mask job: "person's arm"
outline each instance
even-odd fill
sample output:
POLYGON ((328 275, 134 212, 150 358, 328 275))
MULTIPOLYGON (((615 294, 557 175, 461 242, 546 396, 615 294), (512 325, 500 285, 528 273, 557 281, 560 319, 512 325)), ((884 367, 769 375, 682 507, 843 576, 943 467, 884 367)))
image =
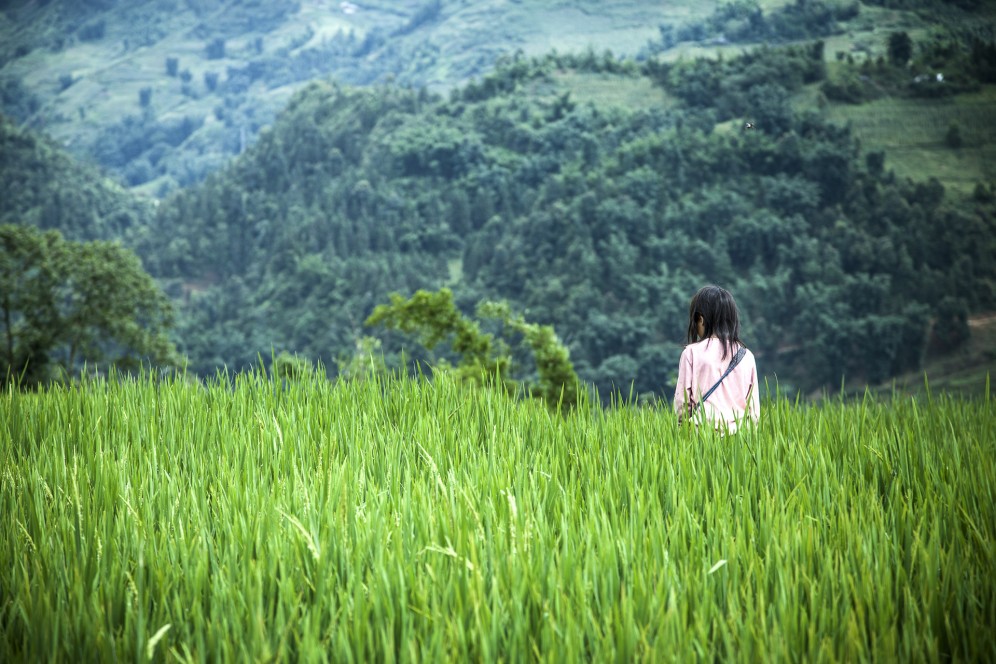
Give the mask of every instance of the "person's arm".
POLYGON ((680 422, 691 414, 691 409, 693 405, 691 398, 691 380, 692 376, 691 353, 687 346, 683 351, 680 358, 677 384, 675 389, 675 393, 673 407, 675 412, 678 416, 680 422))

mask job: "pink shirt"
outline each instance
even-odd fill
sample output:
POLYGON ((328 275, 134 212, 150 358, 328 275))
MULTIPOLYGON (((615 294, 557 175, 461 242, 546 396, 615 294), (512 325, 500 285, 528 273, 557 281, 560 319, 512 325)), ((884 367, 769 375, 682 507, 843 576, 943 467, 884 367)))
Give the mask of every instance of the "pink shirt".
MULTIPOLYGON (((717 429, 723 429, 723 422, 730 433, 736 431, 738 422, 743 422, 748 417, 754 422, 758 421, 760 413, 755 358, 748 349, 741 361, 698 410, 693 418, 700 423, 704 419, 714 423, 717 429)), ((719 339, 711 338, 684 347, 680 360, 678 378, 674 400, 674 410, 683 418, 687 418, 691 409, 720 378, 732 360, 735 349, 723 359, 723 347, 719 339)))

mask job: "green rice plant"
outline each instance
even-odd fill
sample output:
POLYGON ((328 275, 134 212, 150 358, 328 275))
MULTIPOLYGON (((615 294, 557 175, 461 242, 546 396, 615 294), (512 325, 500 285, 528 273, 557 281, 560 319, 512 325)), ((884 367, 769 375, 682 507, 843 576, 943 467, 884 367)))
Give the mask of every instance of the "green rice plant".
POLYGON ((0 661, 686 661, 690 659, 846 661, 993 660, 996 656, 996 584, 993 580, 996 494, 994 404, 988 392, 974 400, 941 395, 803 405, 778 398, 764 404, 761 425, 727 437, 678 426, 668 410, 622 406, 605 411, 583 395, 577 409, 561 414, 493 388, 469 389, 443 374, 430 381, 394 377, 332 383, 314 371, 285 381, 254 373, 202 385, 179 378, 96 378, 35 393, 0 393, 0 661))

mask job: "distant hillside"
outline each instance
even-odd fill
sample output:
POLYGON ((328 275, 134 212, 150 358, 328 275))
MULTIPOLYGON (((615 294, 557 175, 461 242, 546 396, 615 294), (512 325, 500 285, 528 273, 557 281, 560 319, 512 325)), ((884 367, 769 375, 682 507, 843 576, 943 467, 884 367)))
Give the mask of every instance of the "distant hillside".
POLYGON ((266 2, 261 0, 15 1, 4 3, 0 19, 0 96, 3 112, 58 139, 79 155, 96 161, 139 191, 156 196, 198 181, 252 143, 261 127, 269 124, 295 91, 312 79, 330 76, 343 83, 415 86, 441 92, 488 72, 501 54, 593 49, 631 55, 656 35, 660 23, 708 14, 716 2, 647 3, 630 0, 524 2, 512 0, 375 0, 359 3, 318 0, 266 2))
POLYGON ((154 216, 153 206, 104 176, 94 167, 81 163, 69 155, 59 146, 32 131, 17 126, 0 114, 0 224, 28 224, 44 229, 59 230, 66 238, 79 241, 94 240, 122 240, 127 243, 139 235, 154 216))
MULTIPOLYGON (((337 356, 352 351, 370 311, 390 293, 451 286, 465 311, 483 298, 505 298, 535 321, 553 324, 569 347, 579 375, 607 391, 667 392, 680 349, 688 298, 701 285, 714 281, 731 287, 743 307, 749 340, 767 374, 784 385, 810 389, 852 380, 870 384, 921 366, 928 349, 956 346, 966 338, 942 325, 930 336, 930 319, 953 320, 996 307, 996 223, 992 191, 984 187, 970 200, 948 197, 939 181, 907 181, 884 168, 884 154, 863 151, 848 129, 792 107, 793 96, 827 77, 821 45, 753 50, 735 58, 640 65, 592 55, 508 59, 492 74, 445 97, 395 88, 360 89, 317 82, 297 94, 271 129, 231 167, 161 204, 155 226, 171 232, 150 234, 140 250, 183 308, 180 346, 200 372, 251 365, 260 353, 291 351, 322 361, 334 373, 337 356), (590 94, 592 89, 612 89, 612 96, 590 94)), ((389 354, 412 342, 385 334, 389 354)))
MULTIPOLYGON (((198 373, 247 366, 284 349, 323 361, 330 371, 367 331, 362 321, 391 292, 450 285, 465 312, 482 298, 505 297, 531 320, 553 324, 569 346, 580 374, 604 390, 666 391, 680 348, 687 297, 704 282, 720 282, 738 293, 753 347, 767 375, 793 388, 872 384, 922 368, 924 357, 958 351, 976 329, 966 321, 996 307, 996 193, 991 177, 994 144, 990 55, 996 52, 976 9, 938 9, 938 2, 907 2, 918 11, 850 3, 838 10, 823 2, 742 4, 697 16, 689 12, 635 47, 641 61, 597 50, 498 57, 491 72, 440 92, 406 85, 431 70, 464 77, 455 61, 480 51, 473 47, 417 66, 403 46, 498 3, 427 3, 391 13, 391 5, 325 7, 326 14, 353 21, 378 7, 391 32, 342 32, 270 51, 272 39, 315 5, 200 2, 87 3, 105 23, 80 23, 78 6, 53 1, 7 4, 5 30, 34 26, 0 47, 9 56, 0 72, 7 111, 34 127, 51 120, 72 134, 71 145, 146 194, 172 193, 155 212, 91 167, 81 167, 23 125, 4 123, 4 219, 58 228, 77 237, 119 237, 136 249, 182 309, 178 343, 198 373), (49 97, 32 96, 53 82, 51 63, 111 47, 108 34, 122 38, 119 58, 78 60, 88 73, 59 78, 49 97), (380 82, 364 88, 324 78, 301 87, 297 79, 331 63, 380 82), (137 48, 139 32, 121 33, 115 15, 156 27, 137 48), (956 27, 935 32, 926 21, 939 12, 956 27), (891 43, 905 34, 911 51, 904 59, 891 43), (779 47, 749 46, 754 30, 779 47), (59 106, 87 89, 70 114, 59 106)), ((538 35, 536 5, 510 2, 500 5, 538 35)), ((385 349, 422 352, 397 335, 384 335, 385 349)))
MULTIPOLYGON (((11 0, 0 11, 0 106, 6 115, 54 137, 81 157, 99 164, 126 186, 156 198, 201 180, 254 142, 261 128, 270 124, 295 91, 312 80, 328 77, 345 84, 391 84, 443 92, 487 74, 501 55, 592 52, 670 60, 708 54, 736 55, 747 45, 824 39, 828 64, 834 67, 838 52, 870 59, 882 54, 887 30, 907 30, 919 41, 940 27, 960 37, 993 26, 993 4, 966 0, 954 4, 931 0, 888 1, 882 0, 753 0, 651 3, 628 0, 526 2, 522 0, 380 0, 360 3, 314 0, 272 2, 223 0, 41 1, 11 0)), ((993 141, 981 145, 973 140, 964 158, 918 169, 917 176, 954 176, 973 183, 991 160, 993 141)), ((905 142, 883 137, 889 147, 921 164, 936 155, 928 144, 936 138, 918 133, 905 142)), ((857 132, 872 150, 881 133, 868 127, 868 114, 857 115, 857 132)), ((897 109, 899 125, 917 117, 919 104, 897 109)), ((841 109, 838 119, 850 120, 849 109, 841 109)), ((614 94, 602 85, 598 93, 614 94)))

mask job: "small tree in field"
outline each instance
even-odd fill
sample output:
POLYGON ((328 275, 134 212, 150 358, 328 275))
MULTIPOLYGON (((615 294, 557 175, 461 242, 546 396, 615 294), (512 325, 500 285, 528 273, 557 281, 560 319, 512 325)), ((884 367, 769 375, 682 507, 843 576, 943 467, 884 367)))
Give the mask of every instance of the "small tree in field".
MULTIPOLYGON (((454 305, 451 290, 444 288, 434 294, 420 289, 407 301, 397 294, 391 294, 391 304, 378 306, 366 321, 367 325, 383 324, 388 328, 418 334, 420 342, 429 350, 448 338, 452 338, 452 347, 461 357, 456 374, 462 379, 476 383, 497 378, 508 392, 514 391, 517 383, 508 378, 512 363, 507 343, 481 331, 477 323, 463 316, 454 305)), ((519 315, 513 314, 506 302, 482 302, 477 309, 478 317, 501 321, 512 333, 520 335, 533 354, 539 379, 538 384, 526 386, 530 395, 541 399, 550 406, 574 407, 578 398, 578 378, 569 359, 569 352, 558 339, 552 327, 527 322, 519 315)))
POLYGON ((500 376, 504 382, 511 361, 505 351, 495 343, 491 335, 482 333, 477 323, 464 317, 454 306, 451 290, 444 288, 435 293, 419 290, 408 301, 396 293, 390 295, 390 304, 377 306, 365 324, 369 326, 381 324, 387 328, 418 335, 420 343, 430 350, 449 338, 454 351, 462 357, 456 371, 460 378, 472 382, 479 382, 487 376, 500 376))
POLYGON ((891 33, 888 38, 887 45, 887 49, 890 62, 898 66, 905 66, 912 56, 913 46, 913 42, 906 32, 901 31, 891 33))

